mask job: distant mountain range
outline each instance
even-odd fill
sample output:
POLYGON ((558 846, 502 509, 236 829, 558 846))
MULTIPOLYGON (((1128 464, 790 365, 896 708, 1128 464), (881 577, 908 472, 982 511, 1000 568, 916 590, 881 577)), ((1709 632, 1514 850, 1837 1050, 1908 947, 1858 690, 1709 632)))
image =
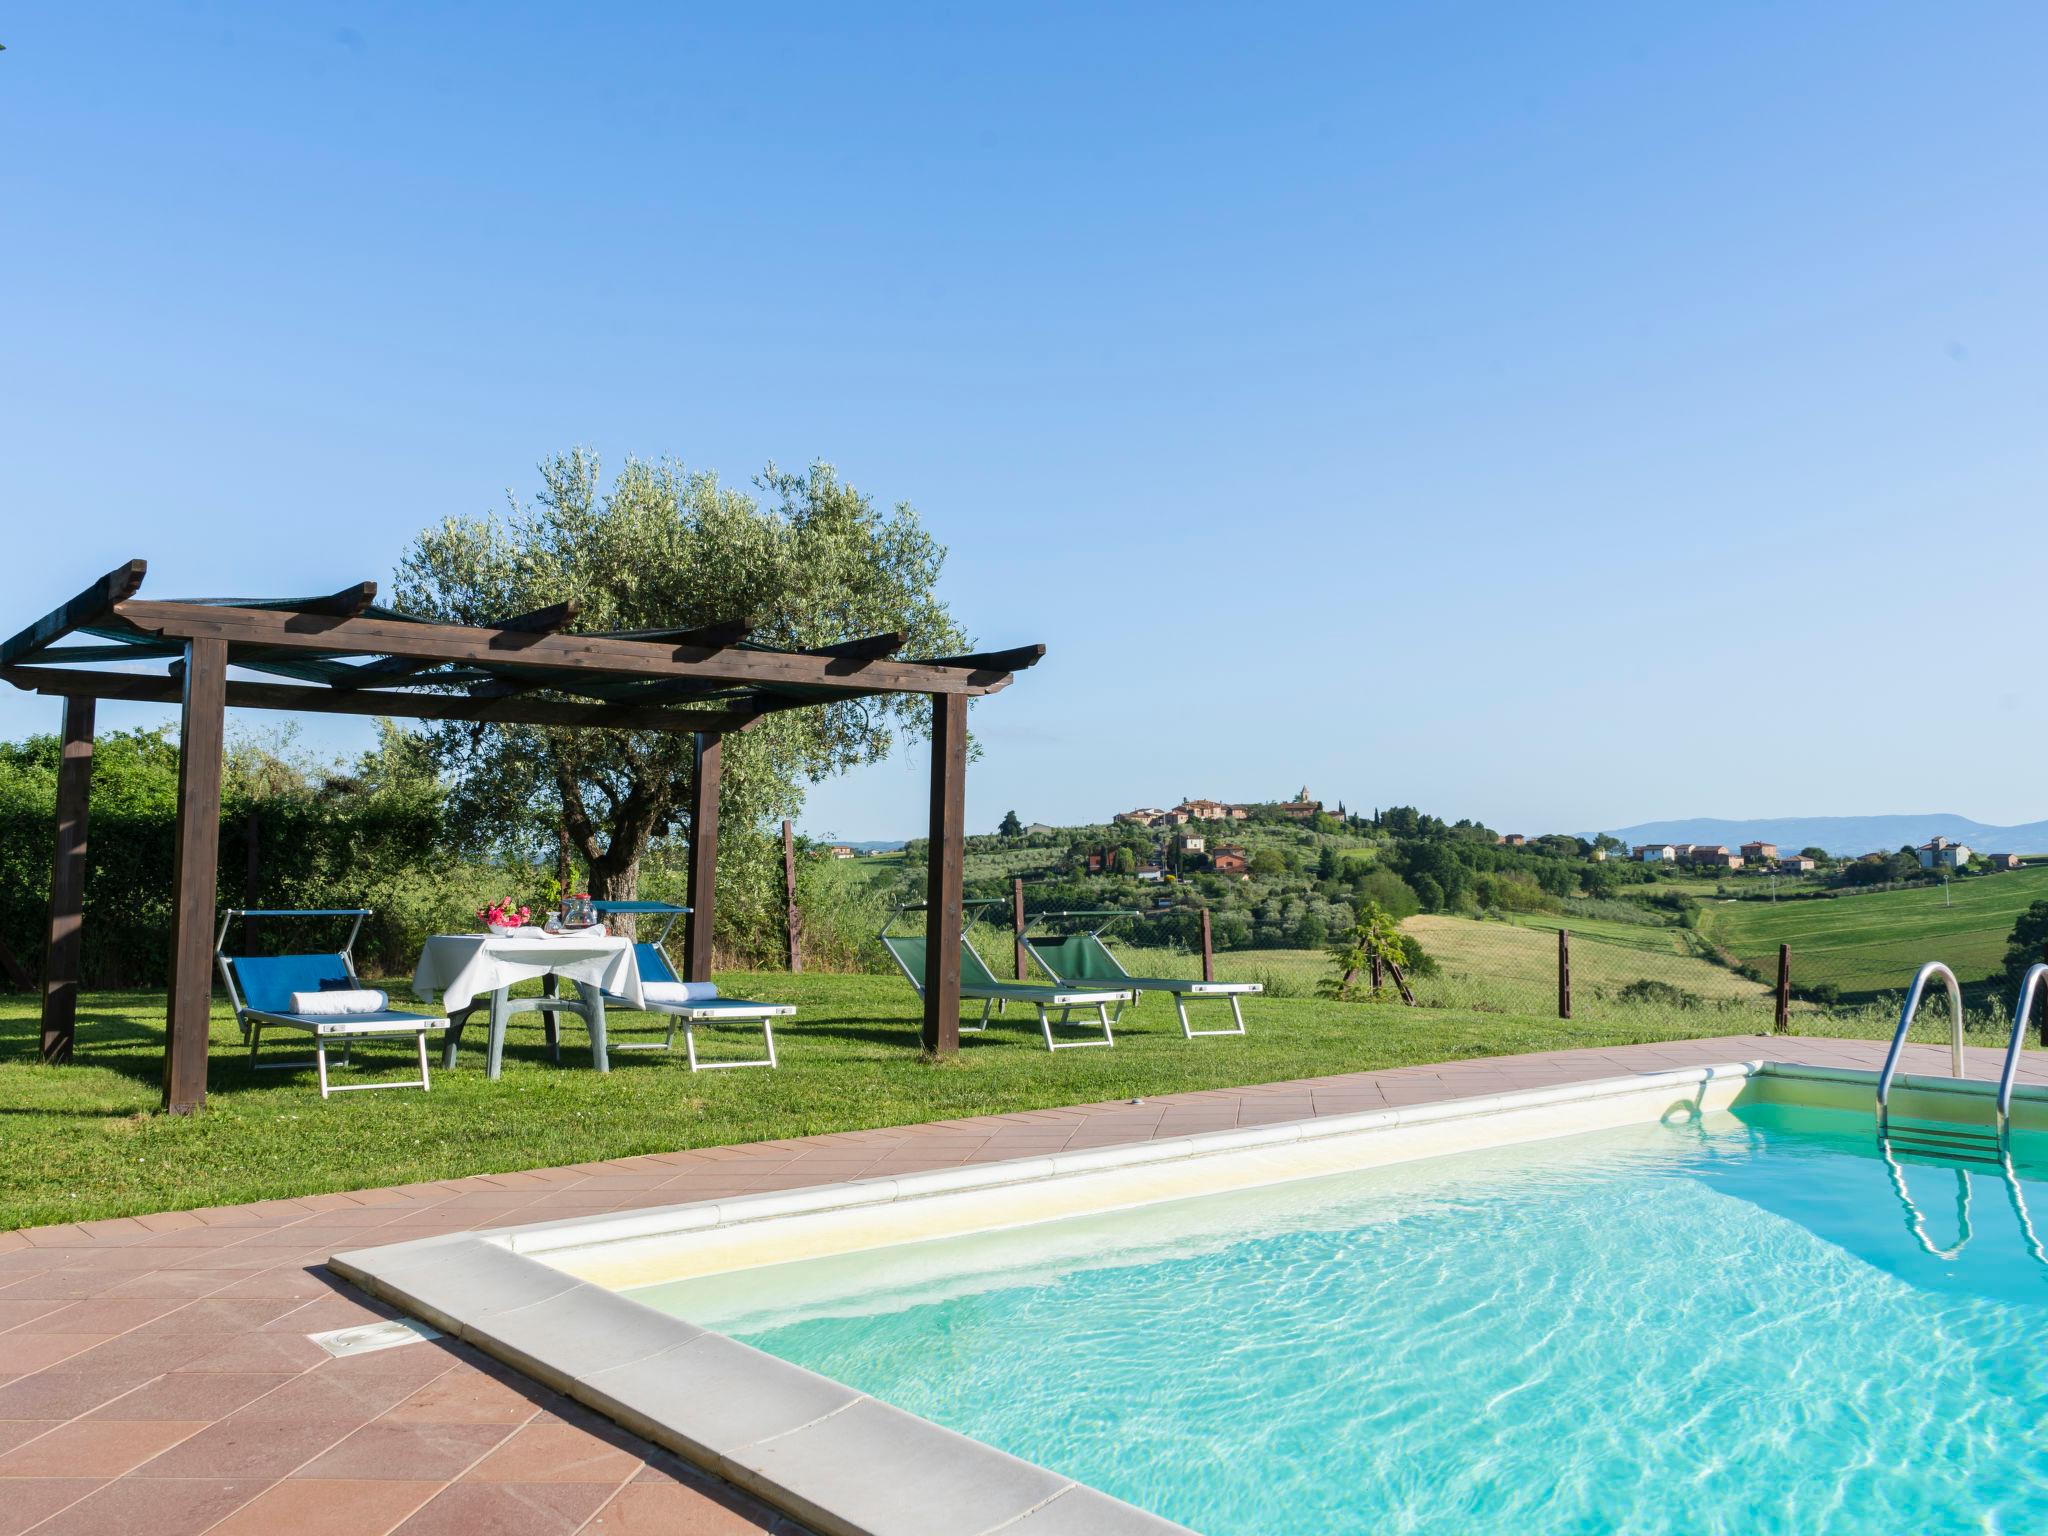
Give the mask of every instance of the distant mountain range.
POLYGON ((1857 857, 1868 852, 1920 845, 1939 835, 1966 844, 1975 851, 2026 854, 2048 852, 2048 820, 2014 826, 1995 826, 1954 814, 1760 818, 1752 820, 1705 818, 1667 820, 1610 829, 1612 835, 1631 845, 1670 842, 1725 844, 1732 849, 1743 842, 1759 840, 1775 843, 1787 854, 1814 845, 1838 857, 1857 857))

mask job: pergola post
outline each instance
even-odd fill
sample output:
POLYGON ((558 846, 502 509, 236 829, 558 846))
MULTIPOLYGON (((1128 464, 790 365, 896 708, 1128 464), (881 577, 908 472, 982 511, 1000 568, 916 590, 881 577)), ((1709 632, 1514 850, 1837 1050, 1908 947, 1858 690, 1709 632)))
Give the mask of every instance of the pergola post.
POLYGON ((932 751, 928 840, 928 874, 925 985, 923 1001, 923 1047, 937 1058, 957 1054, 959 1046, 964 834, 964 781, 967 741, 967 697, 957 694, 932 695, 932 751))
POLYGON ((707 982, 711 979, 716 890, 716 861, 719 826, 719 803, 722 762, 722 734, 699 731, 694 738, 694 764, 690 809, 690 838, 688 847, 685 946, 685 981, 707 982))
POLYGON ((196 637, 185 645, 180 725, 180 759, 174 855, 171 961, 164 1096, 164 1108, 174 1113, 190 1113, 203 1105, 206 1094, 218 864, 227 654, 225 639, 196 637))
POLYGON ((45 1062, 62 1063, 71 1060, 74 1046, 82 947, 82 911, 87 859, 87 828, 95 733, 95 699, 74 696, 65 700, 56 795, 56 822, 48 934, 43 982, 41 1056, 45 1062))

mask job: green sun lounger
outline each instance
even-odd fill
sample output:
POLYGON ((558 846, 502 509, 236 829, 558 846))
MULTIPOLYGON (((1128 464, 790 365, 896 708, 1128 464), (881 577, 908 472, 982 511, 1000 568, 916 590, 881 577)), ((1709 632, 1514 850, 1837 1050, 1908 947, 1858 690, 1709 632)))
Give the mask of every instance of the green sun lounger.
MULTIPOLYGON (((1134 999, 1129 986, 1105 987, 1044 986, 998 980, 964 937, 960 943, 961 998, 984 1002, 979 1023, 961 1026, 963 1032, 978 1033, 986 1029, 991 1011, 999 1004, 1014 1002, 1034 1007, 1048 1050, 1114 1045, 1109 1004, 1121 1007, 1134 999), (1054 1036, 1050 1010, 1061 1011, 1060 1025, 1068 1025, 1073 1009, 1093 1007, 1099 1015, 1102 1038, 1059 1040, 1054 1036)), ((926 984, 927 941, 924 937, 890 935, 886 931, 878 937, 922 999, 926 984)))
POLYGON ((1098 930, 1065 935, 1026 936, 1024 942, 1029 957, 1056 983, 1063 986, 1089 985, 1124 988, 1133 993, 1158 992, 1172 993, 1185 1038, 1238 1035, 1247 1033, 1239 999, 1263 992, 1262 984, 1132 976, 1102 941, 1098 930), (1235 1022, 1233 1028, 1193 1030, 1186 1007, 1190 999, 1212 999, 1228 1001, 1235 1022))

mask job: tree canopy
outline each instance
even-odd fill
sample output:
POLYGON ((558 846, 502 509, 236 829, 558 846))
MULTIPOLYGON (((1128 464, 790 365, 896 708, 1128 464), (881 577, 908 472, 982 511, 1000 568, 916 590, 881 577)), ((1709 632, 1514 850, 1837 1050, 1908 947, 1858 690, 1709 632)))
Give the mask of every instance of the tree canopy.
MULTIPOLYGON (((629 459, 607 489, 597 456, 579 447, 541 463, 539 492, 493 516, 451 518, 419 535, 398 567, 395 602, 401 610, 428 619, 476 626, 573 598, 580 605, 579 629, 671 629, 745 618, 761 643, 794 650, 887 631, 906 632, 905 656, 956 654, 968 643, 935 590, 945 554, 907 503, 885 513, 823 463, 789 474, 770 464, 745 492, 676 462, 629 459)), ((478 843, 520 842, 537 851, 564 837, 587 868, 593 894, 619 899, 636 895, 641 858, 675 824, 693 773, 692 742, 685 734, 447 723, 428 732, 435 756, 451 777, 456 820, 478 843)), ((725 741, 720 822, 742 841, 775 817, 796 814, 808 783, 887 755, 901 732, 925 733, 930 706, 921 696, 879 695, 775 713, 725 741)))

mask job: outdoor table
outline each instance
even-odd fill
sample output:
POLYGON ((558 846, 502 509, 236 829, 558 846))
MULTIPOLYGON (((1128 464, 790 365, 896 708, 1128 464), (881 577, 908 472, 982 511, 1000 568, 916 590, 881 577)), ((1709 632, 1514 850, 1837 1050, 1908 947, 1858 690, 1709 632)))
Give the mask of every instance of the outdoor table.
POLYGON ((463 1022, 482 997, 490 1007, 486 1074, 492 1081, 500 1077, 506 1025, 513 1013, 541 1012, 548 1016, 551 1042, 557 1038, 553 1014, 571 1011, 587 1020, 596 1070, 609 1072, 604 999, 607 993, 638 1009, 644 1002, 633 942, 600 931, 552 936, 537 928, 508 935, 486 934, 440 935, 427 939, 412 981, 414 991, 428 1001, 438 993, 451 1022, 444 1049, 444 1068, 453 1068, 463 1022), (537 998, 512 999, 509 990, 516 982, 544 977, 551 994, 537 998), (553 978, 566 978, 574 984, 581 1001, 552 994, 553 978))

